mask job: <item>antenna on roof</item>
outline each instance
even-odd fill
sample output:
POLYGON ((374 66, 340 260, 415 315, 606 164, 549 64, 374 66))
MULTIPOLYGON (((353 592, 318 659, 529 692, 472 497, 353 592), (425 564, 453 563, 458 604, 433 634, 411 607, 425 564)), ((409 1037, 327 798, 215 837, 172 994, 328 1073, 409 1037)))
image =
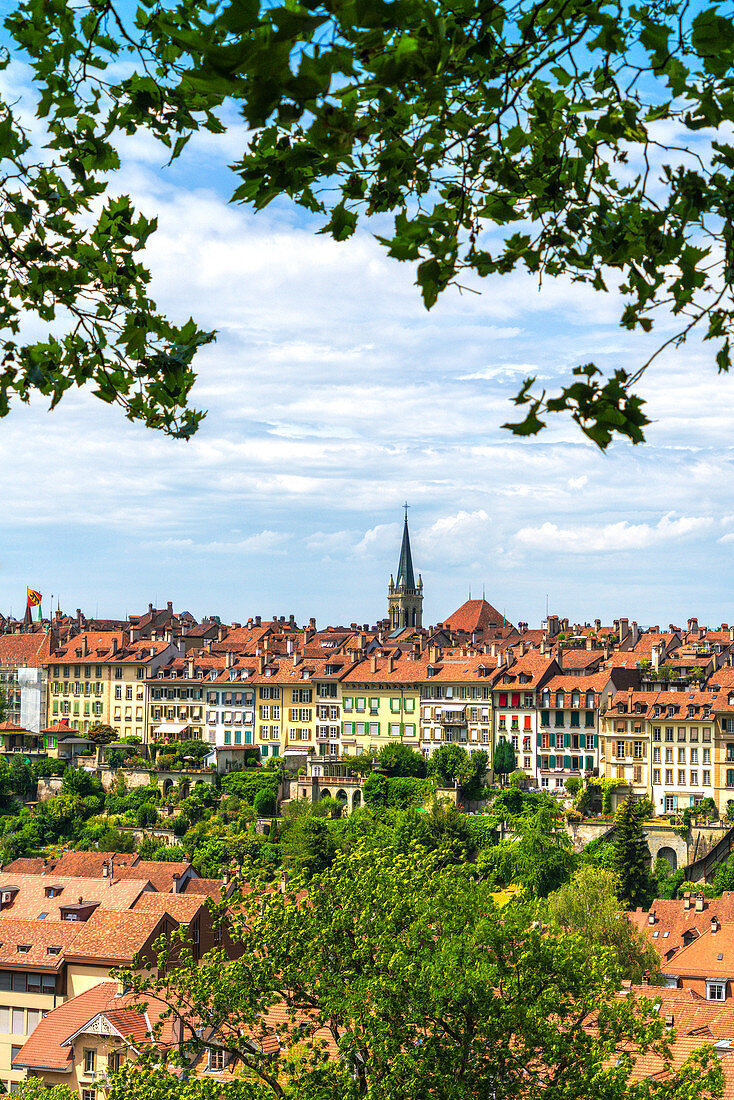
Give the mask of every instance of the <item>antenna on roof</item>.
POLYGON ((470 601, 471 599, 471 586, 469 586, 469 590, 468 597, 470 601))
POLYGON ((547 593, 546 598, 546 618, 548 618, 549 612, 549 596, 547 593))
POLYGON ((482 600, 485 601, 486 599, 485 586, 483 583, 482 590, 482 600))

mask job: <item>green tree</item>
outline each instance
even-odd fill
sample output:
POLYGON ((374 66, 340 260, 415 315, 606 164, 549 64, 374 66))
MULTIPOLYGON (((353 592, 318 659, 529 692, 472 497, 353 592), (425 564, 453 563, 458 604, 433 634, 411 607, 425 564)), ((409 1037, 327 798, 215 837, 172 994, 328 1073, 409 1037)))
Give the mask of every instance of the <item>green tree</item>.
MULTIPOLYGON (((615 996, 623 975, 614 951, 553 929, 544 932, 522 906, 507 906, 499 917, 488 885, 443 862, 441 853, 399 853, 393 849, 358 846, 308 883, 304 899, 302 881, 293 880, 284 893, 252 884, 247 894, 229 899, 230 930, 240 946, 239 957, 232 962, 220 948, 197 963, 190 954, 159 979, 157 969, 118 975, 143 1004, 155 998, 172 1007, 188 1057, 208 1046, 236 1054, 243 1077, 231 1095, 266 1100, 399 1100, 484 1100, 488 1095, 529 1100, 610 1100, 623 1096, 632 1100, 692 1100, 717 1094, 724 1084, 722 1067, 711 1048, 657 1078, 651 1095, 650 1082, 633 1077, 634 1060, 647 1049, 665 1052, 670 1036, 651 1000, 615 996), (278 1006, 277 1029, 282 1056, 273 1059, 261 1038, 273 1030, 272 1006, 278 1006), (338 1056, 327 1061, 323 1038, 338 1046, 338 1056), (596 1027, 586 1028, 592 1010, 596 1027)), ((109 1100, 159 1100, 175 1096, 165 1067, 129 1065, 111 1084, 109 1100)), ((217 1081, 214 1092, 194 1091, 183 1096, 227 1096, 227 1084, 217 1081)))
POLYGON ((428 764, 426 758, 419 752, 406 745, 395 742, 383 746, 378 753, 377 760, 379 767, 385 770, 391 776, 425 778, 428 773, 428 764))
POLYGON ((577 795, 582 788, 583 782, 580 777, 575 776, 571 776, 566 779, 565 784, 566 791, 573 796, 577 795))
POLYGON ((576 860, 571 841, 565 829, 558 809, 550 804, 541 804, 534 812, 522 814, 513 821, 514 842, 513 847, 513 881, 521 883, 528 896, 534 898, 543 898, 567 881, 575 868, 576 860))
POLYGON ((517 766, 516 756, 512 743, 502 738, 495 746, 494 754, 493 767, 496 774, 500 776, 501 785, 504 785, 507 776, 515 770, 517 766))
POLYGON ((14 754, 10 763, 10 783, 14 792, 23 800, 29 800, 34 797, 37 789, 37 781, 30 761, 23 754, 14 754))
POLYGON ((606 869, 582 864, 567 883, 546 899, 544 911, 550 922, 570 933, 577 933, 586 936, 592 944, 611 948, 615 953, 622 971, 634 981, 639 982, 645 970, 654 976, 659 971, 659 957, 645 936, 639 932, 620 908, 617 892, 617 881, 614 873, 606 869))
POLYGON ((614 834, 613 869, 618 879, 620 900, 631 909, 649 904, 654 894, 654 888, 648 868, 650 855, 643 827, 644 818, 643 806, 630 794, 620 805, 615 815, 614 834))
POLYGON ((97 745, 102 746, 110 744, 118 739, 118 734, 116 729, 107 724, 98 723, 91 726, 86 736, 97 745))
POLYGON ((296 820, 281 842, 282 856, 284 864, 300 872, 307 878, 324 871, 332 862, 335 852, 335 844, 325 820, 310 816, 296 820))
POLYGON ((253 807, 256 813, 260 816, 269 816, 275 813, 275 799, 271 790, 261 789, 255 796, 253 803, 253 807))

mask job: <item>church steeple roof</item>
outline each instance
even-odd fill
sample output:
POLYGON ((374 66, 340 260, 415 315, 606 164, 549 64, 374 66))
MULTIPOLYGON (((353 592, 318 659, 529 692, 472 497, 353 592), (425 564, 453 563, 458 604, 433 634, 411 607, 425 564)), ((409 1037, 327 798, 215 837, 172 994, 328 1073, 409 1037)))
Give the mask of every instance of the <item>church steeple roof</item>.
POLYGON ((411 590, 415 590, 415 581, 410 544, 407 515, 407 505, 406 510, 402 543, 399 564, 397 574, 397 587, 411 590))

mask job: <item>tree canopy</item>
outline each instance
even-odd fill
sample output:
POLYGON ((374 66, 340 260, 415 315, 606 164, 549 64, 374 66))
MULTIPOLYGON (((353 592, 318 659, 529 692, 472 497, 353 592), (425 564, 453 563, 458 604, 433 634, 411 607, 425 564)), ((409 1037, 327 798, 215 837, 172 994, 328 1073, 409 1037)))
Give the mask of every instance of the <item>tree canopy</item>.
POLYGON ((365 218, 393 259, 413 264, 424 303, 429 309, 449 285, 520 270, 544 281, 558 277, 585 284, 601 294, 622 292, 621 326, 645 333, 673 318, 653 355, 602 369, 592 362, 579 364, 556 393, 528 378, 514 399, 522 417, 506 426, 521 437, 539 432, 550 414, 566 411, 602 449, 617 435, 640 443, 647 420, 636 385, 654 356, 697 331, 710 342, 718 371, 729 371, 734 304, 734 148, 725 129, 734 117, 730 71, 734 54, 734 17, 721 1, 697 6, 664 0, 628 7, 615 0, 317 0, 278 2, 166 0, 137 9, 105 0, 71 6, 63 0, 23 0, 4 22, 10 50, 0 61, 5 69, 15 57, 30 63, 38 112, 49 134, 44 149, 33 144, 19 110, 7 100, 0 105, 3 200, 0 318, 6 335, 0 369, 0 415, 36 390, 56 404, 70 387, 91 383, 101 400, 120 402, 129 418, 184 438, 195 432, 203 414, 189 407, 195 351, 214 337, 191 321, 176 327, 157 312, 140 255, 156 226, 109 189, 126 136, 145 129, 177 157, 198 127, 220 132, 222 103, 238 103, 250 131, 235 168, 241 181, 232 198, 257 210, 283 195, 322 219, 322 231, 343 242, 365 218), (26 320, 40 321, 44 335, 36 341, 21 335, 26 320))
MULTIPOLYGON (((198 964, 173 946, 162 949, 161 970, 122 976, 141 1004, 162 1001, 180 1021, 181 1044, 189 1057, 208 1048, 235 1056, 244 1076, 215 1084, 217 1097, 308 1100, 424 1100, 484 1100, 488 1095, 523 1100, 613 1100, 618 1097, 692 1100, 720 1094, 724 1075, 711 1048, 653 1081, 634 1079, 635 1054, 653 1049, 665 1060, 671 1038, 651 999, 614 996, 623 975, 616 953, 582 935, 543 929, 528 909, 510 903, 499 917, 489 888, 458 866, 445 866, 442 855, 359 846, 305 883, 295 877, 284 892, 253 886, 227 900, 232 934, 243 954, 232 962, 221 948, 211 952, 198 964), (271 1037, 276 1029, 281 1056, 273 1057, 271 1037), (176 966, 164 966, 174 950, 176 966)), ((165 1068, 144 1070, 130 1061, 110 1084, 110 1100, 134 1096, 151 1100, 177 1095, 165 1068)), ((185 1097, 208 1097, 210 1083, 187 1074, 185 1097)))

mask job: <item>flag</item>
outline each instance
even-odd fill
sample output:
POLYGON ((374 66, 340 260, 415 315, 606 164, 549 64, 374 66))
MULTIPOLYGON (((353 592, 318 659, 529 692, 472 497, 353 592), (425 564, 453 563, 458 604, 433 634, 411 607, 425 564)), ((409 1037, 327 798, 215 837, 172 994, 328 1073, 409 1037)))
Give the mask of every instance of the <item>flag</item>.
POLYGON ((42 594, 36 590, 29 588, 27 590, 27 601, 26 618, 29 620, 41 621, 42 617, 42 607, 41 609, 42 594))

